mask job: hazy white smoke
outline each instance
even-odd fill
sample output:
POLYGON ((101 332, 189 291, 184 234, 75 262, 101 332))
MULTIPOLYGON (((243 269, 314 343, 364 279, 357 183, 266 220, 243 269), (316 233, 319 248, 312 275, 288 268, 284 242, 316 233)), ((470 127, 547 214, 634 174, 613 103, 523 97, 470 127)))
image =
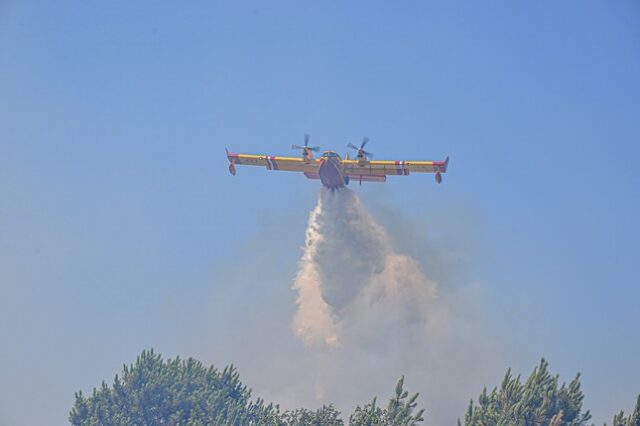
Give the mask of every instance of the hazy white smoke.
MULTIPOLYGON (((466 263, 459 261, 471 250, 466 246, 456 246, 447 238, 434 244, 424 231, 429 226, 422 220, 411 220, 395 210, 380 210, 379 215, 386 227, 376 221, 354 193, 348 190, 331 191, 321 190, 316 206, 310 214, 302 255, 295 276, 296 307, 291 307, 291 294, 281 284, 293 274, 287 267, 273 268, 274 264, 290 258, 290 244, 296 240, 294 227, 287 227, 286 222, 267 223, 224 277, 216 276, 216 282, 227 282, 226 293, 216 286, 212 298, 215 307, 204 309, 210 320, 196 322, 207 327, 200 333, 194 333, 195 347, 212 356, 204 360, 218 365, 234 361, 257 395, 280 404, 284 410, 333 403, 346 415, 376 395, 382 404, 390 396, 399 377, 405 374, 407 390, 421 393, 418 404, 427 409, 425 424, 450 424, 464 412, 470 398, 478 393, 484 384, 495 382, 494 372, 501 376, 504 363, 498 362, 497 347, 477 313, 481 298, 476 285, 465 277, 466 263), (233 337, 221 344, 219 336, 226 336, 229 317, 235 315, 239 304, 248 313, 234 320, 233 337), (213 333, 218 338, 209 340, 200 338, 204 333, 213 333), (211 329, 213 323, 220 327, 215 333, 211 329)), ((471 235, 466 220, 461 220, 457 209, 449 224, 438 223, 438 231, 448 236, 460 232, 471 235)), ((200 302, 190 300, 184 304, 187 311, 200 302)), ((198 355, 198 349, 187 352, 198 355)))
POLYGON ((446 310, 437 304, 436 283, 428 278, 412 258, 397 251, 383 229, 367 212, 356 195, 348 189, 332 191, 322 189, 317 205, 310 215, 303 255, 293 287, 298 291, 298 309, 292 324, 296 333, 309 346, 327 345, 333 347, 347 345, 379 347, 397 344, 405 345, 444 332, 446 327, 446 310))
POLYGON ((365 396, 377 395, 384 398, 400 375, 406 375, 408 388, 421 392, 421 405, 427 408, 426 419, 432 424, 444 424, 451 421, 453 413, 462 412, 466 402, 481 386, 487 366, 495 356, 491 341, 477 324, 468 323, 461 311, 472 305, 463 295, 449 287, 438 289, 438 284, 420 267, 426 263, 423 257, 420 263, 403 252, 403 246, 394 246, 392 240, 402 244, 402 238, 391 238, 368 212, 354 193, 346 189, 332 191, 322 189, 317 205, 310 215, 303 253, 294 282, 294 288, 297 292, 297 309, 293 322, 294 333, 304 341, 308 353, 302 357, 308 364, 312 382, 296 390, 300 396, 312 387, 317 402, 333 402, 343 409, 354 403, 362 403, 365 396))

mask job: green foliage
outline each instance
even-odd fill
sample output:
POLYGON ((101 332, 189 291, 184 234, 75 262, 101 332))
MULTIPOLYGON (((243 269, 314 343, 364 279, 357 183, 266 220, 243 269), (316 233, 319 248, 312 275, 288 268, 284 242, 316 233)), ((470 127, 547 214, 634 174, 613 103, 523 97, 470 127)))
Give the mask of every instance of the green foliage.
MULTIPOLYGON (((69 416, 70 424, 79 426, 108 425, 146 425, 197 426, 204 425, 227 426, 345 426, 340 414, 331 404, 315 411, 300 409, 281 413, 278 406, 266 404, 262 400, 250 401, 251 391, 241 383, 236 369, 232 366, 220 371, 212 367, 204 367, 200 362, 193 359, 183 360, 176 358, 165 361, 151 350, 142 352, 133 365, 123 367, 122 376, 116 375, 111 388, 104 382, 87 398, 80 392, 76 393, 76 400, 69 416)), ((403 388, 404 377, 397 384, 395 397, 391 399, 386 410, 376 407, 376 400, 362 408, 358 407, 350 419, 350 426, 413 426, 422 420, 423 409, 415 413, 417 393, 410 398, 403 388)))
MULTIPOLYGON (((72 425, 81 426, 107 425, 230 426, 345 426, 340 414, 331 404, 317 410, 299 409, 282 413, 279 408, 260 399, 251 400, 251 391, 241 383, 236 369, 231 365, 220 371, 212 367, 206 367, 192 358, 185 360, 178 358, 165 360, 151 350, 142 352, 133 365, 123 367, 122 375, 116 375, 111 387, 104 382, 87 398, 79 391, 69 416, 72 425)), ((501 384, 489 393, 485 387, 475 405, 472 399, 464 417, 464 426, 588 426, 590 412, 582 410, 583 394, 580 387, 579 374, 568 384, 559 384, 559 377, 550 375, 547 362, 543 359, 524 383, 508 370, 501 384)), ((404 376, 397 382, 395 393, 385 408, 378 406, 376 398, 362 407, 358 406, 349 418, 348 426, 416 426, 423 421, 424 410, 417 408, 418 393, 411 395, 404 388, 404 376)), ((612 426, 640 426, 640 394, 634 411, 626 417, 622 411, 614 416, 612 426)))
POLYGON ((635 408, 633 412, 626 418, 623 411, 614 416, 612 426, 640 426, 640 395, 638 395, 635 408))
POLYGON ((221 426, 244 425, 279 425, 279 415, 277 407, 266 405, 260 400, 250 402, 250 391, 240 383, 238 374, 233 365, 221 371, 211 368, 205 368, 200 362, 193 359, 183 360, 176 358, 165 362, 152 350, 143 352, 137 359, 135 364, 128 367, 124 365, 122 377, 116 376, 112 388, 103 382, 99 389, 94 389, 92 396, 87 398, 80 392, 76 393, 76 400, 69 417, 72 425, 217 425, 221 426))
POLYGON ((519 376, 513 377, 508 369, 500 388, 494 388, 492 392, 488 393, 486 387, 479 396, 477 406, 471 401, 464 419, 465 426, 476 426, 489 425, 504 426, 508 425, 527 426, 549 425, 556 426, 586 426, 591 416, 589 411, 582 412, 583 393, 580 388, 579 374, 567 386, 564 382, 560 387, 558 381, 558 376, 552 376, 548 370, 548 363, 543 359, 538 367, 534 369, 531 375, 523 385, 519 376))
POLYGON ((350 417, 349 422, 349 426, 385 426, 386 411, 377 406, 377 399, 375 398, 368 404, 361 408, 358 406, 355 411, 350 417))
POLYGON ((344 424, 340 417, 340 413, 333 406, 329 405, 315 411, 311 411, 306 409, 298 409, 293 411, 285 412, 282 417, 282 420, 286 426, 343 426, 344 424))
POLYGON ((352 426, 414 426, 423 421, 424 408, 414 413, 417 405, 416 401, 419 395, 418 392, 410 397, 408 392, 403 389, 404 381, 404 376, 397 383, 395 397, 391 398, 385 411, 377 406, 375 397, 372 402, 363 408, 357 407, 354 413, 350 416, 349 425, 352 426))

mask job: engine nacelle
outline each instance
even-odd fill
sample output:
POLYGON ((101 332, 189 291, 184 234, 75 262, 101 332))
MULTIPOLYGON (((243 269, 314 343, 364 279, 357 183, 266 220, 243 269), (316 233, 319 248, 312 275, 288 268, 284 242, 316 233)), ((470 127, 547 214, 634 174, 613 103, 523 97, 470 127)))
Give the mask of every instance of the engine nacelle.
POLYGON ((236 169, 234 164, 232 163, 230 163, 229 166, 229 170, 230 174, 235 176, 236 174, 236 169))
POLYGON ((435 179, 438 184, 440 184, 442 181, 442 176, 440 172, 439 171, 435 173, 435 179))
POLYGON ((311 150, 307 148, 306 147, 303 151, 302 157, 304 162, 307 163, 311 163, 313 160, 313 154, 311 150))

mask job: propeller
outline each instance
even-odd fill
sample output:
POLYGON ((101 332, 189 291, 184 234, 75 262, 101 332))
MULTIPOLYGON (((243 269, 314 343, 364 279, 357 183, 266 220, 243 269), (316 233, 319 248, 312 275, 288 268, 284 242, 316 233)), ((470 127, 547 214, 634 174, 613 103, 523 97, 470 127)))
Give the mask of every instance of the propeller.
POLYGON ((318 152, 320 151, 320 147, 318 146, 309 147, 308 145, 310 137, 310 135, 306 134, 304 136, 304 146, 302 146, 294 144, 290 147, 293 149, 301 149, 299 150, 318 152))
POLYGON ((346 146, 348 147, 357 151, 358 151, 358 155, 363 155, 366 157, 371 158, 373 157, 373 153, 368 152, 364 150, 364 148, 367 144, 369 142, 369 138, 365 137, 364 137, 360 147, 355 146, 354 144, 350 143, 346 146))

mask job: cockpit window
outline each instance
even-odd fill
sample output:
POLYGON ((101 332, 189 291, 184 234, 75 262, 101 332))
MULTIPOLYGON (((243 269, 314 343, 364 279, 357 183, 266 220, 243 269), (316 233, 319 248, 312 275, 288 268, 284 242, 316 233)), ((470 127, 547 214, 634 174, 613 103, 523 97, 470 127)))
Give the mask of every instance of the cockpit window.
POLYGON ((326 151, 323 153, 323 157, 324 157, 330 158, 339 157, 338 154, 332 151, 326 151))

